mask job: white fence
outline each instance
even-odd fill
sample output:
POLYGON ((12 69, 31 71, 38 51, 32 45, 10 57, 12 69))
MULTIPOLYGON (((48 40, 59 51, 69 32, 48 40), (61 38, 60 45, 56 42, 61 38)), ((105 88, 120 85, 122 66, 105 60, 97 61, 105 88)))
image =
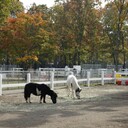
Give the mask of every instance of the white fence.
MULTIPOLYGON (((100 77, 96 78, 91 78, 90 75, 90 71, 88 71, 87 74, 87 78, 83 79, 78 79, 78 82, 86 82, 88 87, 90 86, 91 81, 101 81, 101 85, 104 85, 105 83, 105 81, 113 81, 113 83, 116 83, 116 72, 114 72, 114 76, 112 77, 104 77, 104 71, 101 72, 101 77, 99 78, 100 77)), ((27 79, 26 83, 21 83, 15 84, 3 84, 2 81, 2 74, 0 74, 0 95, 2 95, 2 89, 9 87, 24 87, 27 82, 28 83, 31 82, 31 76, 29 72, 27 75, 27 79)), ((51 89, 54 89, 54 85, 57 84, 66 84, 66 80, 56 80, 55 82, 54 77, 54 73, 55 72, 51 71, 50 80, 48 81, 42 82, 44 81, 40 82, 35 82, 38 83, 44 83, 50 85, 51 89)))

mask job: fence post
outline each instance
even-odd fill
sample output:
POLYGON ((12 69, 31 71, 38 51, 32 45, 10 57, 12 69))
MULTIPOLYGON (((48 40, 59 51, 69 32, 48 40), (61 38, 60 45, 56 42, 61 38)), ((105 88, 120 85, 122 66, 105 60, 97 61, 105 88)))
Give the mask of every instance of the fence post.
POLYGON ((0 97, 2 94, 2 74, 0 74, 0 97))
POLYGON ((52 87, 50 87, 53 91, 54 89, 54 71, 52 71, 51 74, 50 80, 51 84, 49 85, 52 87))
POLYGON ((27 83, 30 83, 31 79, 31 77, 30 73, 27 73, 27 83))
POLYGON ((87 71, 87 86, 90 87, 90 71, 87 71))
POLYGON ((114 71, 114 84, 116 84, 116 71, 114 71))
POLYGON ((101 85, 104 85, 104 71, 101 71, 101 85))

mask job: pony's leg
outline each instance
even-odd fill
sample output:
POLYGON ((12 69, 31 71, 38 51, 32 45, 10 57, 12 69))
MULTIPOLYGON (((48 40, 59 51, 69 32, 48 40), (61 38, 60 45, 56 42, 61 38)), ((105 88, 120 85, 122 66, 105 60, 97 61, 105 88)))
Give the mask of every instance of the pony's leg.
POLYGON ((43 98, 43 103, 46 103, 45 99, 46 97, 46 95, 44 95, 43 98))
POLYGON ((28 103, 28 98, 26 98, 26 103, 28 103))
POLYGON ((26 95, 25 100, 27 104, 28 102, 28 97, 26 95))
POLYGON ((40 98, 40 103, 42 103, 42 97, 43 99, 43 103, 46 103, 45 99, 45 95, 41 95, 40 98))
POLYGON ((42 103, 42 100, 43 96, 41 94, 40 99, 40 103, 42 103))
POLYGON ((24 92, 24 96, 26 103, 28 103, 28 99, 29 95, 27 94, 25 93, 27 92, 24 92))
POLYGON ((71 87, 72 95, 73 100, 75 97, 75 93, 74 95, 75 91, 74 93, 73 87, 71 87))
POLYGON ((30 96, 31 94, 28 95, 29 103, 31 103, 30 96))
POLYGON ((73 90, 73 96, 74 100, 76 95, 75 94, 75 90, 73 90))
POLYGON ((29 99, 29 103, 31 103, 30 97, 27 99, 29 99))
POLYGON ((72 92, 71 96, 74 100, 75 97, 75 93, 73 88, 73 84, 71 84, 71 94, 72 92))
POLYGON ((67 94, 69 98, 70 95, 70 88, 68 84, 67 89, 67 94))

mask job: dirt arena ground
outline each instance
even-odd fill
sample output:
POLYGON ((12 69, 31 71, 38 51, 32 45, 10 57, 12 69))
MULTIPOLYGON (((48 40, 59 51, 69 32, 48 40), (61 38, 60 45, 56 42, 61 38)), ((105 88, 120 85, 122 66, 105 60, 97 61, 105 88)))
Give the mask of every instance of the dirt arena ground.
POLYGON ((40 104, 38 103, 39 99, 39 97, 32 96, 31 98, 32 102, 31 104, 26 104, 23 95, 23 90, 18 90, 4 91, 2 96, 0 96, 0 128, 128 128, 128 86, 106 85, 105 86, 85 87, 81 88, 83 89, 81 93, 81 98, 80 100, 68 98, 65 89, 55 89, 55 90, 58 94, 58 102, 57 104, 53 104, 48 96, 46 98, 47 103, 45 104, 40 104))

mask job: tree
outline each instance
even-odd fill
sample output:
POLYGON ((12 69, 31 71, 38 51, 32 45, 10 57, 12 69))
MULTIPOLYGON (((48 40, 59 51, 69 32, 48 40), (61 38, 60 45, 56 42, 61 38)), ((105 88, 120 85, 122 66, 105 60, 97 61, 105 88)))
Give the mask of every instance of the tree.
POLYGON ((124 62, 123 62, 124 64, 126 59, 125 52, 125 46, 124 42, 125 38, 124 33, 124 29, 123 31, 125 24, 126 26, 126 22, 125 22, 127 17, 128 11, 127 13, 128 2, 127 4, 125 0, 115 0, 111 2, 106 5, 105 10, 106 8, 105 12, 103 20, 104 20, 104 29, 109 39, 111 47, 110 46, 112 56, 114 61, 114 63, 116 66, 116 70, 118 70, 119 58, 120 54, 123 53, 124 62))
POLYGON ((9 9, 9 5, 11 1, 12 0, 5 0, 7 1, 4 0, 0 0, 0 26, 2 24, 9 14, 9 10, 8 7, 9 9))
POLYGON ((102 28, 101 27, 99 20, 97 17, 98 15, 98 11, 94 8, 96 3, 92 0, 69 0, 71 1, 66 0, 68 1, 63 1, 63 3, 59 3, 54 6, 52 10, 52 15, 51 17, 53 24, 55 30, 57 35, 57 40, 59 44, 60 48, 60 53, 58 57, 60 62, 64 64, 61 65, 69 65, 71 66, 76 64, 80 64, 88 61, 89 62, 93 63, 97 61, 95 60, 99 58, 97 56, 98 54, 98 50, 95 50, 94 48, 98 47, 99 43, 95 42, 100 40, 98 35, 96 34, 100 34, 100 30, 98 30, 98 27, 102 28), (93 33, 93 37, 92 35, 93 33))
POLYGON ((58 44, 56 40, 56 37, 55 32, 53 28, 53 23, 50 12, 51 9, 49 8, 45 5, 38 5, 38 6, 34 3, 28 11, 28 13, 33 14, 37 13, 41 13, 43 14, 42 19, 48 22, 46 23, 45 27, 45 30, 50 33, 51 33, 49 37, 48 38, 47 42, 46 42, 44 46, 43 44, 42 51, 44 52, 40 52, 39 59, 41 63, 41 66, 45 66, 45 67, 49 65, 50 63, 54 63, 55 58, 58 53, 59 49, 58 44), (42 59, 43 57, 43 61, 41 61, 42 59))
POLYGON ((18 0, 0 0, 0 25, 4 22, 6 18, 10 16, 10 14, 14 16, 15 14, 16 16, 16 13, 25 10, 23 8, 23 4, 18 0))
MULTIPOLYGON (((47 23, 48 22, 42 19, 42 14, 40 13, 32 14, 23 13, 19 13, 18 15, 17 13, 17 18, 8 18, 7 22, 6 22, 5 26, 1 27, 2 32, 4 32, 1 35, 1 42, 4 42, 0 45, 2 49, 3 47, 3 53, 8 56, 10 62, 8 63, 11 63, 11 61, 16 62, 20 62, 18 63, 22 65, 20 66, 25 66, 26 64, 26 69, 36 62, 37 60, 38 62, 38 57, 42 52, 42 50, 46 48, 51 50, 50 42, 50 36, 52 36, 52 34, 45 29, 47 23), (12 59, 13 57, 13 61, 12 59)), ((53 56, 54 52, 52 51, 51 51, 52 53, 50 56, 52 56, 53 56)), ((50 57, 48 56, 47 56, 43 58, 43 60, 48 57, 48 58, 50 57)))
POLYGON ((9 6, 10 15, 15 18, 17 13, 23 12, 24 10, 23 3, 18 0, 11 0, 11 2, 9 6))

